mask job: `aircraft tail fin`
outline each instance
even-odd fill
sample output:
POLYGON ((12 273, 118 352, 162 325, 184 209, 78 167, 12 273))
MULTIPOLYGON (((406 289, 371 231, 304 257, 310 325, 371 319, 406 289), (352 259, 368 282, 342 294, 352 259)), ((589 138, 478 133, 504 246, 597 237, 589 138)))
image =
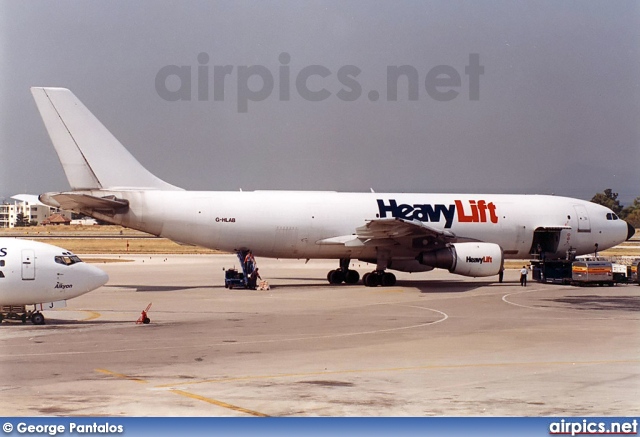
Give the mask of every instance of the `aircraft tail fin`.
POLYGON ((144 168, 85 106, 81 102, 70 90, 63 88, 32 87, 31 91, 50 137, 55 148, 67 178, 73 190, 111 189, 128 189, 132 188, 166 190, 181 190, 181 189, 163 181, 144 168))

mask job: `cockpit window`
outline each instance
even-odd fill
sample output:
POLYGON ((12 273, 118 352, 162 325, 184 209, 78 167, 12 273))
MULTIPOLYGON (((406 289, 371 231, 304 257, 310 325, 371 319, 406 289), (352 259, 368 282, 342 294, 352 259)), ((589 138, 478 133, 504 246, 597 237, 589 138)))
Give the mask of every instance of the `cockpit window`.
POLYGON ((64 265, 70 265, 82 262, 82 261, 78 256, 69 254, 70 255, 59 256, 55 256, 55 262, 64 265))
POLYGON ((608 221, 609 220, 619 220, 619 217, 614 213, 607 213, 606 217, 608 221))

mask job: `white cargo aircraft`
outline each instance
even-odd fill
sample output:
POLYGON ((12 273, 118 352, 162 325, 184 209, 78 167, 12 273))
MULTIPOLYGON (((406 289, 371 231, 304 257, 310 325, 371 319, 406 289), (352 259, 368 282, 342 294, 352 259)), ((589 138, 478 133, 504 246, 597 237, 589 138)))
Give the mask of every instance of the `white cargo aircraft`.
POLYGON ((42 203, 86 214, 96 218, 181 242, 233 252, 252 251, 255 256, 306 259, 339 259, 339 267, 326 275, 330 283, 358 283, 360 274, 349 268, 352 258, 376 264, 375 270, 362 276, 365 286, 393 285, 396 277, 386 269, 410 272, 422 272, 441 267, 459 275, 478 277, 502 274, 504 258, 530 258, 536 251, 549 258, 565 257, 568 251, 580 255, 615 246, 633 235, 634 230, 607 208, 587 201, 564 197, 536 195, 365 193, 312 192, 292 191, 216 192, 186 191, 163 181, 144 168, 80 101, 68 89, 33 87, 32 93, 72 189, 66 192, 47 193, 40 196, 42 203))
POLYGON ((66 300, 80 296, 105 284, 108 279, 107 274, 96 267, 87 264, 74 254, 62 248, 39 242, 10 238, 0 238, 0 322, 7 315, 20 317, 24 323, 29 318, 33 324, 40 325, 45 323, 45 319, 40 311, 66 306, 66 300), (35 309, 26 311, 26 307, 32 305, 35 309))

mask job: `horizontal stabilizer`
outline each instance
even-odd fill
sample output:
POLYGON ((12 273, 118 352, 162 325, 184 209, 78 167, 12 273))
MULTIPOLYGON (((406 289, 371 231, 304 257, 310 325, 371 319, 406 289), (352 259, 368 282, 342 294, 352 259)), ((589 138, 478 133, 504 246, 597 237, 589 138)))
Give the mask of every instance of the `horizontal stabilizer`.
POLYGON ((72 211, 95 211, 112 213, 119 212, 125 212, 129 205, 128 201, 123 199, 118 199, 113 196, 103 197, 98 197, 84 194, 69 192, 63 193, 46 193, 39 196, 40 201, 50 206, 72 211))

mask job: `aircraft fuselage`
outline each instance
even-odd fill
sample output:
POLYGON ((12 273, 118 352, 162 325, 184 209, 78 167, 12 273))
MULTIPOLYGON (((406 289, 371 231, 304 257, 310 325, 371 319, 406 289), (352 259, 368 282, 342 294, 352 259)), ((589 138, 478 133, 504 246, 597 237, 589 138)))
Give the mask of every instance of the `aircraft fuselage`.
MULTIPOLYGON (((369 193, 309 192, 294 191, 210 192, 135 190, 86 192, 97 197, 112 195, 129 201, 129 211, 112 217, 96 215, 112 222, 185 243, 227 251, 249 248, 258 256, 289 258, 352 258, 367 259, 376 257, 376 245, 349 246, 322 242, 333 237, 353 234, 355 229, 370 220, 385 218, 399 218, 418 221, 438 230, 451 232, 457 236, 457 241, 479 241, 497 243, 504 251, 505 258, 529 258, 536 229, 555 229, 558 241, 553 253, 546 253, 551 257, 563 257, 568 250, 575 250, 576 255, 592 253, 596 242, 601 251, 627 239, 627 224, 621 220, 607 220, 608 209, 593 203, 565 197, 538 195, 369 193)), ((411 247, 399 246, 390 249, 395 257, 413 257, 421 251, 419 245, 411 247)))

